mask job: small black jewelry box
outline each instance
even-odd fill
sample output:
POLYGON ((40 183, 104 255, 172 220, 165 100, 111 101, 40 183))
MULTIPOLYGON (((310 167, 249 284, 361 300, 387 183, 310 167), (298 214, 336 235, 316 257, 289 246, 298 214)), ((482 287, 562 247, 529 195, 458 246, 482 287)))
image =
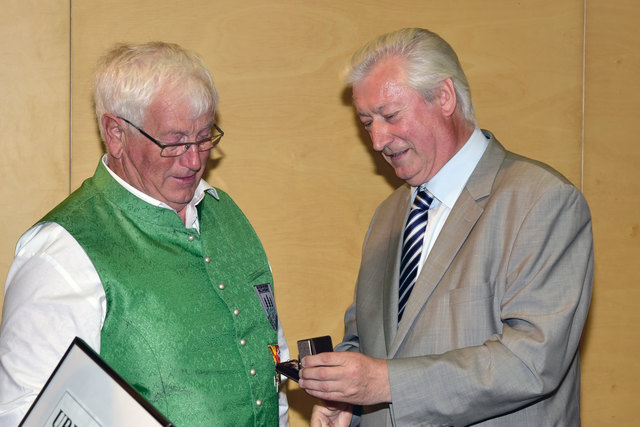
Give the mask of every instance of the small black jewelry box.
POLYGON ((299 379, 300 361, 306 356, 326 352, 332 352, 333 348, 332 341, 330 336, 323 336, 301 340, 297 341, 298 349, 298 359, 294 359, 276 364, 276 372, 280 373, 297 382, 299 379))

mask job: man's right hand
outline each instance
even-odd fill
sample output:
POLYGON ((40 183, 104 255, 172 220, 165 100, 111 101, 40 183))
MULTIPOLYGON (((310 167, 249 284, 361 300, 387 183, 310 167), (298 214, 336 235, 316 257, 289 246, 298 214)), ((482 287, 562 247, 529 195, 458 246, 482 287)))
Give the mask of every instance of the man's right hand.
POLYGON ((310 427, 348 427, 352 418, 352 405, 338 402, 324 402, 314 405, 311 418, 310 427))

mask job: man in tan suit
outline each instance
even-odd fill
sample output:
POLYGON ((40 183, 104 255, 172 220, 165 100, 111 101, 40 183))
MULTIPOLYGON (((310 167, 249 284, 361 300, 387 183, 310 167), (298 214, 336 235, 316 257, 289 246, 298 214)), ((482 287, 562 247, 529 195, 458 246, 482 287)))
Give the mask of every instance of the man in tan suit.
POLYGON ((557 172, 543 164, 508 152, 491 133, 477 128, 468 84, 454 50, 436 34, 420 29, 404 29, 371 41, 354 55, 348 78, 357 114, 370 135, 373 146, 408 185, 398 189, 377 208, 365 240, 354 302, 345 315, 345 336, 334 352, 305 357, 299 386, 325 403, 314 408, 311 425, 414 426, 580 426, 579 402, 580 380, 578 345, 589 308, 593 275, 593 253, 590 211, 581 193, 557 172), (423 216, 414 221, 414 211, 423 216))

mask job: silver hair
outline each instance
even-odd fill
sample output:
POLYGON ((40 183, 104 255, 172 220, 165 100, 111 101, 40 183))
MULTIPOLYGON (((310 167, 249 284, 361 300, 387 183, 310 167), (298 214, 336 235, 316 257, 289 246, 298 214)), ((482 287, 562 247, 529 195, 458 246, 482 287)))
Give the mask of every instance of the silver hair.
POLYGON ((94 97, 95 111, 103 141, 105 137, 101 118, 106 113, 124 117, 142 127, 145 121, 145 113, 159 90, 178 87, 190 104, 194 119, 208 112, 214 112, 218 102, 218 94, 211 75, 202 59, 195 53, 185 49, 176 44, 161 42, 150 42, 143 44, 135 45, 119 43, 105 53, 98 62, 95 76, 94 97))
POLYGON ((464 119, 475 126, 476 122, 469 84, 455 52, 451 46, 438 35, 428 30, 417 28, 405 28, 381 36, 367 43, 354 54, 345 73, 346 84, 352 86, 360 82, 367 77, 379 61, 393 57, 401 58, 404 62, 404 69, 407 80, 407 85, 422 95, 427 101, 432 102, 435 98, 436 92, 444 80, 450 78, 454 86, 459 107, 464 119))

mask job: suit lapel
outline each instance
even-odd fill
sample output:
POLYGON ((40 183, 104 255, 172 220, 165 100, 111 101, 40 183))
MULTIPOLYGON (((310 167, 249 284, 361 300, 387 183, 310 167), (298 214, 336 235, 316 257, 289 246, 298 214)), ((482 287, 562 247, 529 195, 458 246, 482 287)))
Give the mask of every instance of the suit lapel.
MULTIPOLYGON (((505 154, 504 149, 491 134, 487 133, 490 138, 490 143, 448 217, 430 253, 420 274, 405 308, 402 321, 397 327, 397 332, 388 346, 388 354, 390 358, 394 357, 421 311, 440 282, 484 210, 479 202, 488 196, 505 154)), ((398 280, 397 265, 395 271, 396 276, 392 283, 396 293, 392 310, 397 317, 397 299, 398 280)), ((399 245, 396 254, 400 250, 399 245)))
POLYGON ((411 198, 411 191, 407 186, 407 190, 403 195, 394 214, 393 219, 390 225, 390 233, 389 244, 387 251, 390 259, 387 263, 387 269, 385 273, 383 297, 383 316, 386 350, 388 354, 397 331, 397 318, 399 275, 399 265, 401 249, 401 241, 405 222, 411 198))

